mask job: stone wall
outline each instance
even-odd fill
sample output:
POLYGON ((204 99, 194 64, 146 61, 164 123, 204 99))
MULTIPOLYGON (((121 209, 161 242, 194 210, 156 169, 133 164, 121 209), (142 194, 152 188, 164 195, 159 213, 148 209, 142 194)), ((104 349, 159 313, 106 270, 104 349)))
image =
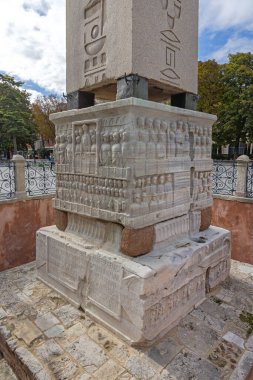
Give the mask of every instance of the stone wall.
MULTIPOLYGON (((20 265, 35 260, 35 235, 37 230, 42 227, 54 224, 54 210, 52 206, 52 196, 16 201, 8 201, 0 203, 0 271, 20 265)), ((253 264, 253 250, 252 246, 253 240, 253 221, 252 217, 253 209, 253 202, 249 199, 220 196, 215 196, 214 199, 212 223, 214 225, 228 229, 232 232, 232 258, 239 261, 253 264)))
POLYGON ((15 267, 35 260, 35 247, 36 231, 42 227, 54 224, 54 210, 52 206, 52 196, 45 196, 30 199, 6 201, 0 202, 0 271, 15 267))
POLYGON ((253 264, 253 217, 252 219, 253 211, 253 199, 245 198, 222 196, 216 196, 214 198, 212 224, 229 230, 232 232, 232 240, 231 244, 232 248, 232 259, 251 264, 253 264))

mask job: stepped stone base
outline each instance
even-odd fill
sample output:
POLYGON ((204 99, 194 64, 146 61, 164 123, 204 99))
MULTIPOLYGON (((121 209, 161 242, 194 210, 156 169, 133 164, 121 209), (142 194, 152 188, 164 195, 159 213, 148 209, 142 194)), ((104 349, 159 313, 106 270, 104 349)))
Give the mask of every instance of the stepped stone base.
POLYGON ((149 345, 164 335, 198 304, 205 300, 206 293, 225 280, 229 273, 230 267, 230 232, 217 227, 211 227, 204 232, 195 234, 191 237, 178 237, 173 241, 165 243, 159 229, 162 225, 156 227, 156 239, 153 250, 147 255, 135 258, 128 257, 118 252, 106 249, 106 245, 91 244, 89 239, 79 236, 67 230, 63 232, 54 227, 42 228, 37 235, 37 264, 38 278, 62 294, 77 307, 82 307, 88 315, 97 320, 132 345, 149 345))

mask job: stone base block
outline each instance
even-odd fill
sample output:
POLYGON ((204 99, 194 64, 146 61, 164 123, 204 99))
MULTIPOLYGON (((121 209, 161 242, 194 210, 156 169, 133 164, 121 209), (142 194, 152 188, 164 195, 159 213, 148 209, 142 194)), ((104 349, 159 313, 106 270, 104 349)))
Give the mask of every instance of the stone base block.
POLYGON ((37 262, 38 278, 62 294, 77 307, 82 307, 88 315, 97 320, 132 345, 149 345, 163 336, 197 305, 205 299, 207 292, 215 287, 228 276, 230 268, 230 232, 217 227, 211 227, 207 230, 190 238, 181 237, 165 246, 154 245, 152 252, 144 256, 133 258, 117 253, 111 253, 88 242, 82 237, 78 237, 70 232, 61 232, 55 227, 49 227, 39 230, 37 237, 37 262))

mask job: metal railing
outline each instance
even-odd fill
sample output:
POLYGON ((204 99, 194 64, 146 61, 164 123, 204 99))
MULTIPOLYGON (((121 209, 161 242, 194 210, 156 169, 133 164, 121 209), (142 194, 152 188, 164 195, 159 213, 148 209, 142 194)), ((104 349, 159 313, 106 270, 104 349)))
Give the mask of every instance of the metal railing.
MULTIPOLYGON (((245 155, 244 160, 238 161, 240 158, 236 161, 214 161, 213 171, 212 186, 214 195, 227 195, 231 196, 235 195, 244 197, 253 198, 253 161, 245 161, 245 155)), ((56 177, 52 163, 48 162, 38 162, 24 161, 21 175, 23 176, 25 185, 24 192, 28 197, 49 194, 54 194, 56 190, 56 177)), ((16 195, 15 180, 18 176, 17 171, 20 169, 15 168, 14 162, 9 161, 5 162, 0 162, 0 200, 15 198, 16 195)))
POLYGON ((253 198, 253 161, 251 161, 248 165, 247 169, 246 184, 246 196, 249 198, 253 198))
POLYGON ((0 199, 10 199, 15 196, 15 166, 12 162, 8 161, 4 162, 0 162, 0 199))
POLYGON ((237 181, 237 165, 236 161, 219 161, 215 160, 213 164, 213 177, 212 181, 213 193, 215 194, 230 195, 234 195, 236 191, 237 181))
POLYGON ((25 182, 27 195, 30 196, 49 194, 55 193, 56 187, 56 176, 54 170, 54 166, 50 163, 42 163, 26 162, 25 169, 25 182))

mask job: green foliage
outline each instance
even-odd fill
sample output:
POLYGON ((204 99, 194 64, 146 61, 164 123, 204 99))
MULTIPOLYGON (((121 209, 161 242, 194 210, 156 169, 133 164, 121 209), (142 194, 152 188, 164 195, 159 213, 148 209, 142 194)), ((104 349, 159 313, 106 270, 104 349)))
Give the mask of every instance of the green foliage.
POLYGON ((15 152, 26 148, 26 144, 32 143, 36 137, 36 129, 33 120, 29 98, 29 94, 20 88, 24 83, 17 81, 11 76, 0 74, 0 150, 11 150, 15 152))
POLYGON ((253 53, 238 53, 229 55, 228 63, 221 65, 213 61, 199 62, 199 91, 200 99, 198 107, 200 111, 213 113, 218 116, 218 120, 213 129, 213 139, 219 145, 234 144, 237 148, 240 142, 246 143, 253 142, 253 53))
POLYGON ((43 140, 50 140, 54 142, 55 138, 55 128, 53 123, 49 119, 50 114, 66 110, 66 102, 63 98, 59 98, 53 94, 49 96, 41 96, 36 99, 32 106, 33 117, 38 129, 38 131, 43 140))

